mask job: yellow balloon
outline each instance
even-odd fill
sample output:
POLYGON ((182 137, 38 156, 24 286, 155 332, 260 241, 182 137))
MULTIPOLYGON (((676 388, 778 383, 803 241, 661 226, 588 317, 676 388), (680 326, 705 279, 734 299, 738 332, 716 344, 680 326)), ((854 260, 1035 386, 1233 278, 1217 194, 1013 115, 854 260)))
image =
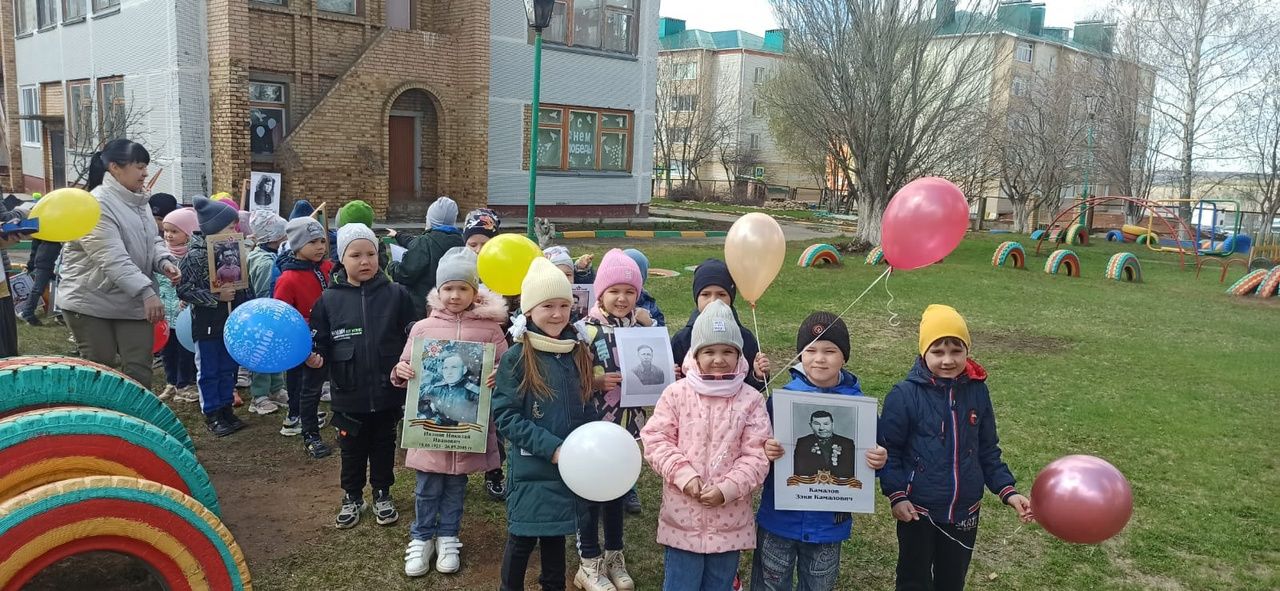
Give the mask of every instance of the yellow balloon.
POLYGON ((511 296, 520 294, 523 280, 534 259, 542 256, 542 252, 536 244, 523 235, 509 233, 496 236, 483 246, 478 256, 477 268, 479 277, 486 287, 502 295, 511 296))
POLYGON ((782 229, 771 216, 761 213, 750 213, 739 218, 727 233, 725 245, 725 260, 735 283, 738 294, 751 303, 753 307, 780 271, 785 257, 785 239, 782 229))
POLYGON ((88 192, 78 188, 69 188, 55 190, 43 196, 30 211, 29 218, 39 220, 40 231, 33 234, 34 238, 51 242, 68 242, 81 239, 97 225, 101 215, 101 209, 98 200, 88 192))

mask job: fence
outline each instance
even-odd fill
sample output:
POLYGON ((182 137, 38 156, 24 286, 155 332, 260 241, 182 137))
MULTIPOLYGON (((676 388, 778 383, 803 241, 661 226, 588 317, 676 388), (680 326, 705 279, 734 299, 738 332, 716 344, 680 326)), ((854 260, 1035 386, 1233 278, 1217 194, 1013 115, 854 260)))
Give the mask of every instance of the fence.
POLYGON ((796 209, 818 210, 842 214, 853 213, 856 209, 853 200, 828 189, 773 184, 754 179, 726 180, 705 180, 689 181, 654 179, 652 183, 652 197, 679 201, 691 201, 764 207, 766 202, 793 202, 796 209))

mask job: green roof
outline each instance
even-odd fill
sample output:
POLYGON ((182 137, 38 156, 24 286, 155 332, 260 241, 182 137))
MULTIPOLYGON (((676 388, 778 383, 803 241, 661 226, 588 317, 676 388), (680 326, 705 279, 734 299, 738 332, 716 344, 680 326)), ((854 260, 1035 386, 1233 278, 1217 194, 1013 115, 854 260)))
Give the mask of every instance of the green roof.
MULTIPOLYGON (((1028 31, 1001 22, 994 17, 969 11, 957 10, 953 21, 939 30, 938 35, 976 35, 1002 32, 1028 39, 1062 46, 1082 52, 1096 54, 1101 52, 1096 48, 1081 44, 1069 39, 1063 39, 1041 34, 1034 34, 1028 31)), ((1052 26, 1044 29, 1052 29, 1052 26)))
POLYGON ((739 30, 711 32, 694 29, 689 29, 673 35, 664 36, 659 39, 661 50, 681 50, 694 49, 717 50, 729 50, 742 49, 782 54, 781 48, 767 45, 765 39, 759 36, 739 30))

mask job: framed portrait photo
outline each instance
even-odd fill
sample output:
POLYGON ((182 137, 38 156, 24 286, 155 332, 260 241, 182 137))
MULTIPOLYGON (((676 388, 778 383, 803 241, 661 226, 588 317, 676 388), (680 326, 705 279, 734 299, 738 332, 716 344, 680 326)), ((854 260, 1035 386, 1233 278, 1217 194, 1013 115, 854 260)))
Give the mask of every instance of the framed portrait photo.
POLYGON ((247 269, 247 254, 242 233, 228 232, 207 237, 206 241, 208 257, 210 291, 239 290, 247 289, 249 285, 247 269))
POLYGON ((572 297, 571 318, 582 319, 586 317, 595 302, 594 286, 591 284, 574 284, 572 287, 572 297))
POLYGON ((630 327, 614 329, 620 371, 623 376, 620 403, 620 407, 646 407, 656 405, 664 389, 675 381, 673 355, 669 336, 665 327, 630 327))
POLYGON ((485 453, 487 443, 492 392, 485 382, 495 365, 495 346, 484 343, 414 338, 411 365, 415 370, 415 377, 409 381, 405 404, 405 417, 402 432, 401 447, 475 453, 485 453))
POLYGON ((861 513, 873 513, 875 501, 875 472, 866 464, 865 454, 876 443, 877 400, 871 397, 810 393, 776 390, 773 395, 775 437, 786 451, 774 464, 775 507, 780 510, 804 510, 861 513))
POLYGON ((255 171, 251 173, 246 202, 248 211, 264 209, 276 214, 280 214, 281 194, 281 175, 277 173, 255 171))

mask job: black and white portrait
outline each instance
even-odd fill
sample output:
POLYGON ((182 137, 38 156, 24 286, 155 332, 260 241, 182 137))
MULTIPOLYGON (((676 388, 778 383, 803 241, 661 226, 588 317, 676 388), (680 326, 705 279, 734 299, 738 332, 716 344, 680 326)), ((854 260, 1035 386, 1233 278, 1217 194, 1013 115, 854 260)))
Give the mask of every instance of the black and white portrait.
POLYGON ((623 377, 621 400, 621 407, 654 406, 663 390, 675 381, 673 356, 667 331, 662 327, 631 327, 615 329, 615 335, 619 366, 623 377))
POLYGON ((851 478, 855 476, 854 459, 854 440, 844 435, 852 435, 855 424, 853 409, 845 407, 832 408, 806 404, 798 404, 793 407, 794 434, 798 436, 795 442, 793 475, 802 476, 818 476, 819 472, 824 471, 837 478, 851 478), (797 424, 803 420, 803 425, 797 424))
POLYGON ((250 211, 264 209, 279 214, 280 207, 281 175, 277 173, 261 172, 251 172, 248 203, 250 211))
POLYGON ((573 301, 571 309, 571 318, 576 321, 585 318, 595 301, 593 284, 576 284, 572 286, 572 293, 573 301))
POLYGON ((781 510, 805 510, 868 513, 875 511, 874 472, 865 462, 866 451, 875 445, 877 400, 868 396, 852 396, 776 390, 772 395, 774 435, 786 452, 775 463, 773 483, 776 507, 781 510))
POLYGON ((403 447, 475 452, 484 451, 489 419, 491 392, 484 379, 492 370, 494 362, 494 347, 490 344, 462 341, 449 341, 419 338, 414 340, 411 362, 416 374, 409 382, 406 394, 406 414, 402 442, 403 447))

